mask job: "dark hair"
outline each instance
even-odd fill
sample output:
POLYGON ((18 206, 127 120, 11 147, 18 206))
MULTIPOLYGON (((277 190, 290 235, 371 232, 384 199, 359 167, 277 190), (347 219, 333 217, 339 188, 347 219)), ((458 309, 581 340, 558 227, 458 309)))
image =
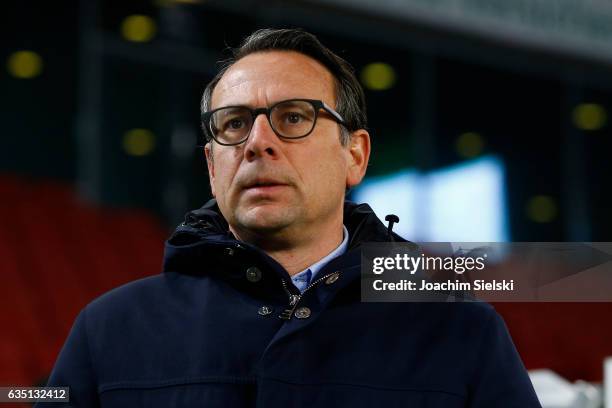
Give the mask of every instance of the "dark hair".
POLYGON ((232 50, 232 57, 222 63, 221 69, 205 88, 201 102, 201 109, 202 113, 210 109, 212 94, 215 87, 225 72, 236 62, 246 56, 254 53, 275 50, 296 51, 314 59, 327 68, 335 78, 336 110, 344 119, 348 132, 342 126, 341 139, 342 145, 347 145, 350 138, 350 132, 367 127, 366 109, 364 92, 356 77, 350 64, 323 45, 314 35, 300 29, 260 29, 248 36, 238 48, 232 50))

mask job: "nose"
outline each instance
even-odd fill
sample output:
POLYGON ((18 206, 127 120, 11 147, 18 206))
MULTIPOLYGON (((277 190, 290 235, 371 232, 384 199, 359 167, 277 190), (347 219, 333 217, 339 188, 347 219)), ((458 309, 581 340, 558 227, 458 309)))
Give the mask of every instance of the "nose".
POLYGON ((244 150, 245 158, 250 161, 251 161, 259 157, 260 158, 266 157, 272 159, 276 159, 278 156, 279 148, 278 144, 280 140, 273 131, 267 118, 264 114, 261 114, 256 117, 251 129, 250 134, 245 144, 244 150))

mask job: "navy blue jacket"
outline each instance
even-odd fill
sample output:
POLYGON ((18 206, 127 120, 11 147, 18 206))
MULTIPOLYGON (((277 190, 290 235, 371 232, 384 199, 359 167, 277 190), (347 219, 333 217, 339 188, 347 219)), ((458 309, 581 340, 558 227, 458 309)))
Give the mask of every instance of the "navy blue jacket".
POLYGON ((191 213, 166 243, 164 273, 124 285, 91 302, 79 315, 51 374, 49 386, 70 385, 72 407, 266 407, 379 407, 444 408, 539 407, 534 390, 501 318, 489 304, 477 303, 360 303, 360 243, 388 241, 387 230, 368 206, 345 202, 345 223, 350 235, 349 250, 321 269, 317 279, 301 297, 284 268, 256 247, 234 240, 214 201, 191 213))

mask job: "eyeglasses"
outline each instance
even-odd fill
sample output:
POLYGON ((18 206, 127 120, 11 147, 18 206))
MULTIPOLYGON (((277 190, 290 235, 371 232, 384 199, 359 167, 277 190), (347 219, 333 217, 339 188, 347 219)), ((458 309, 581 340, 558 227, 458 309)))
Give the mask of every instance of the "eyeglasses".
POLYGON ((347 127, 341 115, 320 100, 302 99, 291 99, 278 102, 268 108, 262 108, 252 109, 245 106, 228 106, 219 108, 203 113, 201 118, 205 132, 220 145, 230 146, 237 145, 246 141, 250 134, 251 129, 257 116, 261 114, 265 114, 271 127, 278 137, 284 139, 299 139, 307 136, 313 131, 320 111, 325 111, 338 123, 347 127))

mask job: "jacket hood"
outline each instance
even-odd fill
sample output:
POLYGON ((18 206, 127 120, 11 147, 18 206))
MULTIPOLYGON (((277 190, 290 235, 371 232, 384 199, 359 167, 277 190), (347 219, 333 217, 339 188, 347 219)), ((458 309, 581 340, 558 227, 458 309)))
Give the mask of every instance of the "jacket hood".
MULTIPOLYGON (((186 213, 184 222, 178 226, 167 242, 173 246, 190 246, 199 242, 223 241, 236 240, 229 230, 228 224, 222 215, 215 199, 211 199, 203 207, 186 213)), ((408 242, 388 229, 379 219, 368 204, 359 204, 346 200, 344 204, 343 222, 349 233, 349 249, 353 249, 364 242, 408 242)))
MULTIPOLYGON (((242 291, 250 293, 254 296, 265 298, 279 297, 283 299, 287 296, 281 282, 291 282, 291 278, 286 270, 274 259, 258 248, 248 243, 237 240, 229 230, 227 222, 220 213, 216 200, 212 199, 199 209, 187 213, 185 219, 166 242, 163 266, 164 273, 177 273, 183 275, 209 275, 225 281, 242 291), (245 279, 245 272, 250 267, 256 267, 262 274, 257 286, 252 284, 245 279)), ((344 223, 349 233, 349 243, 347 252, 329 262, 325 268, 343 271, 344 278, 334 286, 338 290, 360 277, 361 255, 360 244, 367 242, 407 242, 393 232, 389 232, 386 226, 378 219, 369 205, 344 201, 344 223)))

